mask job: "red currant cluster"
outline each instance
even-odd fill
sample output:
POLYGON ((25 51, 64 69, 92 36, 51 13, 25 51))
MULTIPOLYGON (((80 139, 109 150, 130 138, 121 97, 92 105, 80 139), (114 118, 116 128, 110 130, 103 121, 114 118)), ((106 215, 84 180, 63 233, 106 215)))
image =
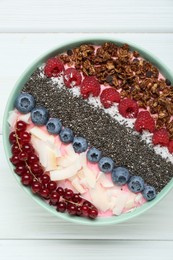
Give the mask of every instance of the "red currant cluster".
POLYGON ((49 204, 56 207, 57 211, 62 212, 66 211, 71 215, 83 216, 95 219, 98 214, 97 208, 88 201, 85 200, 80 197, 80 194, 76 193, 69 189, 64 189, 61 187, 57 187, 57 183, 55 181, 51 181, 49 175, 43 172, 44 170, 39 161, 39 159, 35 152, 33 147, 30 143, 31 135, 26 131, 27 125, 24 121, 18 121, 16 125, 15 131, 11 132, 9 136, 9 140, 11 144, 12 157, 10 159, 11 163, 15 166, 14 172, 20 176, 22 184, 26 186, 30 186, 32 192, 37 195, 46 200, 49 200, 49 204))

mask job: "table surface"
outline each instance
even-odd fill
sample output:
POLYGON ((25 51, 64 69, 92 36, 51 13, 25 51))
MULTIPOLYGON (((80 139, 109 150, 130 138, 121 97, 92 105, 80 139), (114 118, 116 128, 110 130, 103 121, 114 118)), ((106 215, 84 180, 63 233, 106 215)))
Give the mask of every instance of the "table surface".
POLYGON ((88 1, 52 0, 47 1, 41 0, 0 0, 0 102, 1 106, 0 113, 0 152, 1 156, 0 167, 1 180, 0 185, 0 204, 1 208, 0 219, 0 259, 6 260, 11 259, 17 260, 24 259, 56 259, 111 259, 129 259, 138 260, 142 259, 173 260, 173 190, 169 193, 165 199, 152 209, 140 216, 128 222, 113 226, 99 227, 82 226, 68 223, 51 215, 34 202, 18 185, 10 172, 4 153, 2 143, 2 122, 4 107, 15 82, 25 68, 38 56, 56 45, 80 38, 93 37, 111 37, 135 43, 159 57, 169 68, 173 67, 173 0, 148 0, 142 1, 134 0, 130 1, 126 0, 117 1, 113 0, 88 1))

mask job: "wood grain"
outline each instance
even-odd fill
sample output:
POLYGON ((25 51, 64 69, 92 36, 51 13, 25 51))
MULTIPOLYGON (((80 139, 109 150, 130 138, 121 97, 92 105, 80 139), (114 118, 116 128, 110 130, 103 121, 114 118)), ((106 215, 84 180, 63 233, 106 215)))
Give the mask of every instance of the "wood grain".
POLYGON ((125 0, 102 0, 98 1, 86 0, 82 1, 78 0, 69 1, 71 0, 51 0, 47 1, 39 0, 24 0, 26 1, 17 0, 13 1, 9 0, 0 0, 0 32, 165 32, 173 32, 173 0, 149 0, 141 1, 131 0, 133 1, 125 0))

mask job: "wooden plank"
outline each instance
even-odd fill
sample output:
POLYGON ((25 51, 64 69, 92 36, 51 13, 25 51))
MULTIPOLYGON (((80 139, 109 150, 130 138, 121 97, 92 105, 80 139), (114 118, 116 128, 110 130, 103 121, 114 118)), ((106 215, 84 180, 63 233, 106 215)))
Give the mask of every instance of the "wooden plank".
POLYGON ((173 32, 173 2, 169 0, 157 0, 149 1, 151 0, 139 1, 135 0, 131 1, 125 0, 118 1, 112 0, 102 0, 98 1, 86 0, 82 1, 78 0, 72 0, 74 1, 66 0, 62 1, 58 0, 51 0, 47 1, 37 0, 38 1, 32 0, 25 1, 19 0, 12 1, 10 0, 1 1, 0 6, 0 32, 128 32, 173 32))
POLYGON ((112 260, 116 259, 121 260, 133 259, 134 260, 144 260, 148 259, 157 260, 172 260, 173 250, 173 242, 164 242, 138 241, 115 241, 111 240, 107 241, 90 240, 61 240, 29 241, 5 241, 1 240, 0 243, 0 255, 1 259, 9 260, 14 259, 21 260, 25 259, 26 260, 42 260, 51 258, 52 260, 56 259, 67 260, 65 259, 77 260, 98 259, 103 260, 107 259, 112 260))

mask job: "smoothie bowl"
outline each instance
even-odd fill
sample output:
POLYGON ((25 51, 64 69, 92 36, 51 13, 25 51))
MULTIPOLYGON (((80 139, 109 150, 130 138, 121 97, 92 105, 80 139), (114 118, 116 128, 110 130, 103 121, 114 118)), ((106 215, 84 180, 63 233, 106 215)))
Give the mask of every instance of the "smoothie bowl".
POLYGON ((111 39, 90 39, 67 44, 50 51, 38 59, 25 71, 17 82, 9 98, 4 115, 3 130, 4 149, 12 172, 20 186, 39 204, 54 215, 70 221, 82 224, 97 225, 113 224, 125 221, 139 215, 159 202, 169 191, 173 185, 173 92, 171 86, 173 79, 170 71, 159 61, 150 54, 134 45, 111 39))

